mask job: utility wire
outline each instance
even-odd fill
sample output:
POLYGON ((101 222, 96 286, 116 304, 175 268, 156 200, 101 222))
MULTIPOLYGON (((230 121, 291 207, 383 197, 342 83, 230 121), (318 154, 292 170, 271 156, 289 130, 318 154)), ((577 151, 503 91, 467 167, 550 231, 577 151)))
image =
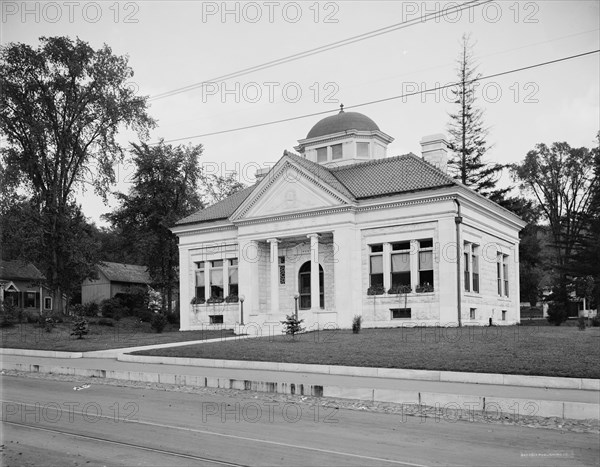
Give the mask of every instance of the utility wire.
MULTIPOLYGON (((338 111, 338 109, 313 113, 277 120, 224 130, 163 141, 165 143, 169 143, 198 138, 228 133, 286 122, 322 115, 338 111)), ((586 56, 600 52, 600 48, 596 50, 590 51, 536 64, 479 77, 469 81, 465 82, 465 86, 476 82, 523 71, 565 61, 586 56)), ((344 106, 344 109, 352 109, 380 103, 421 94, 440 90, 460 85, 461 81, 449 84, 435 87, 410 93, 403 94, 349 106, 344 106)), ((155 145, 160 143, 151 143, 155 145)))
POLYGON ((209 83, 216 83, 280 65, 348 45, 412 26, 421 23, 426 22, 441 15, 448 15, 479 6, 492 2, 494 0, 472 0, 461 4, 452 6, 442 10, 429 13, 413 19, 394 24, 345 39, 311 49, 261 64, 223 75, 204 81, 161 93, 151 97, 147 100, 152 101, 173 96, 178 94, 187 92, 201 87, 209 83))

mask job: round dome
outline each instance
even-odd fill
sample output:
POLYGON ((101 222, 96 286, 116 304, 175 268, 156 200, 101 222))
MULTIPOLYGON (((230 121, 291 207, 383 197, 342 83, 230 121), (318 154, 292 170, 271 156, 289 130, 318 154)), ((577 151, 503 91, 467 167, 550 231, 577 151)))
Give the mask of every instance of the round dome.
POLYGON ((314 125, 306 137, 308 139, 350 130, 365 131, 377 131, 380 129, 373 120, 363 114, 356 112, 344 112, 342 109, 338 114, 324 118, 314 125))

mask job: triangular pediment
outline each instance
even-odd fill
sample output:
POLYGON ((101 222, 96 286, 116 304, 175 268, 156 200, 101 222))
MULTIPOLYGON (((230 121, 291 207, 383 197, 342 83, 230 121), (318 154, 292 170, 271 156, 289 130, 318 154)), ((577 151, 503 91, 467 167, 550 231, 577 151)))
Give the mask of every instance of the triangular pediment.
POLYGON ((252 194, 238 209, 231 220, 241 219, 259 218, 317 210, 346 205, 350 200, 303 168, 288 161, 281 161, 266 176, 252 194))

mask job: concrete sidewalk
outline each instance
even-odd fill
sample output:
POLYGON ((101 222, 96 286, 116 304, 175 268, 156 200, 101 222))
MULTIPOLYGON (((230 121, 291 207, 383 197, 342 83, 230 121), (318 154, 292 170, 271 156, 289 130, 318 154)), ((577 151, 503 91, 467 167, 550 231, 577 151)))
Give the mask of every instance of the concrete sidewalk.
POLYGON ((280 371, 243 368, 221 368, 191 365, 121 361, 111 358, 57 358, 2 354, 2 369, 37 372, 194 386, 328 397, 333 397, 405 404, 416 404, 437 407, 503 413, 574 419, 600 419, 600 394, 597 390, 563 389, 426 380, 402 379, 395 377, 378 377, 315 373, 298 371, 280 371))

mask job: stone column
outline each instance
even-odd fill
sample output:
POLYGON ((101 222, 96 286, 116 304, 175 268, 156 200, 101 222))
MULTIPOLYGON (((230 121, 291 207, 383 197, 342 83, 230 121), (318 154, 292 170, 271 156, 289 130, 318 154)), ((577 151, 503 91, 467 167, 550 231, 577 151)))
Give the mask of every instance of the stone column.
POLYGON ((320 298, 319 275, 319 248, 318 246, 319 234, 315 233, 306 236, 310 238, 311 246, 311 309, 316 310, 320 310, 320 298))
POLYGON ((271 313, 279 313, 279 285, 278 250, 279 239, 273 238, 267 240, 270 245, 270 283, 271 313))

